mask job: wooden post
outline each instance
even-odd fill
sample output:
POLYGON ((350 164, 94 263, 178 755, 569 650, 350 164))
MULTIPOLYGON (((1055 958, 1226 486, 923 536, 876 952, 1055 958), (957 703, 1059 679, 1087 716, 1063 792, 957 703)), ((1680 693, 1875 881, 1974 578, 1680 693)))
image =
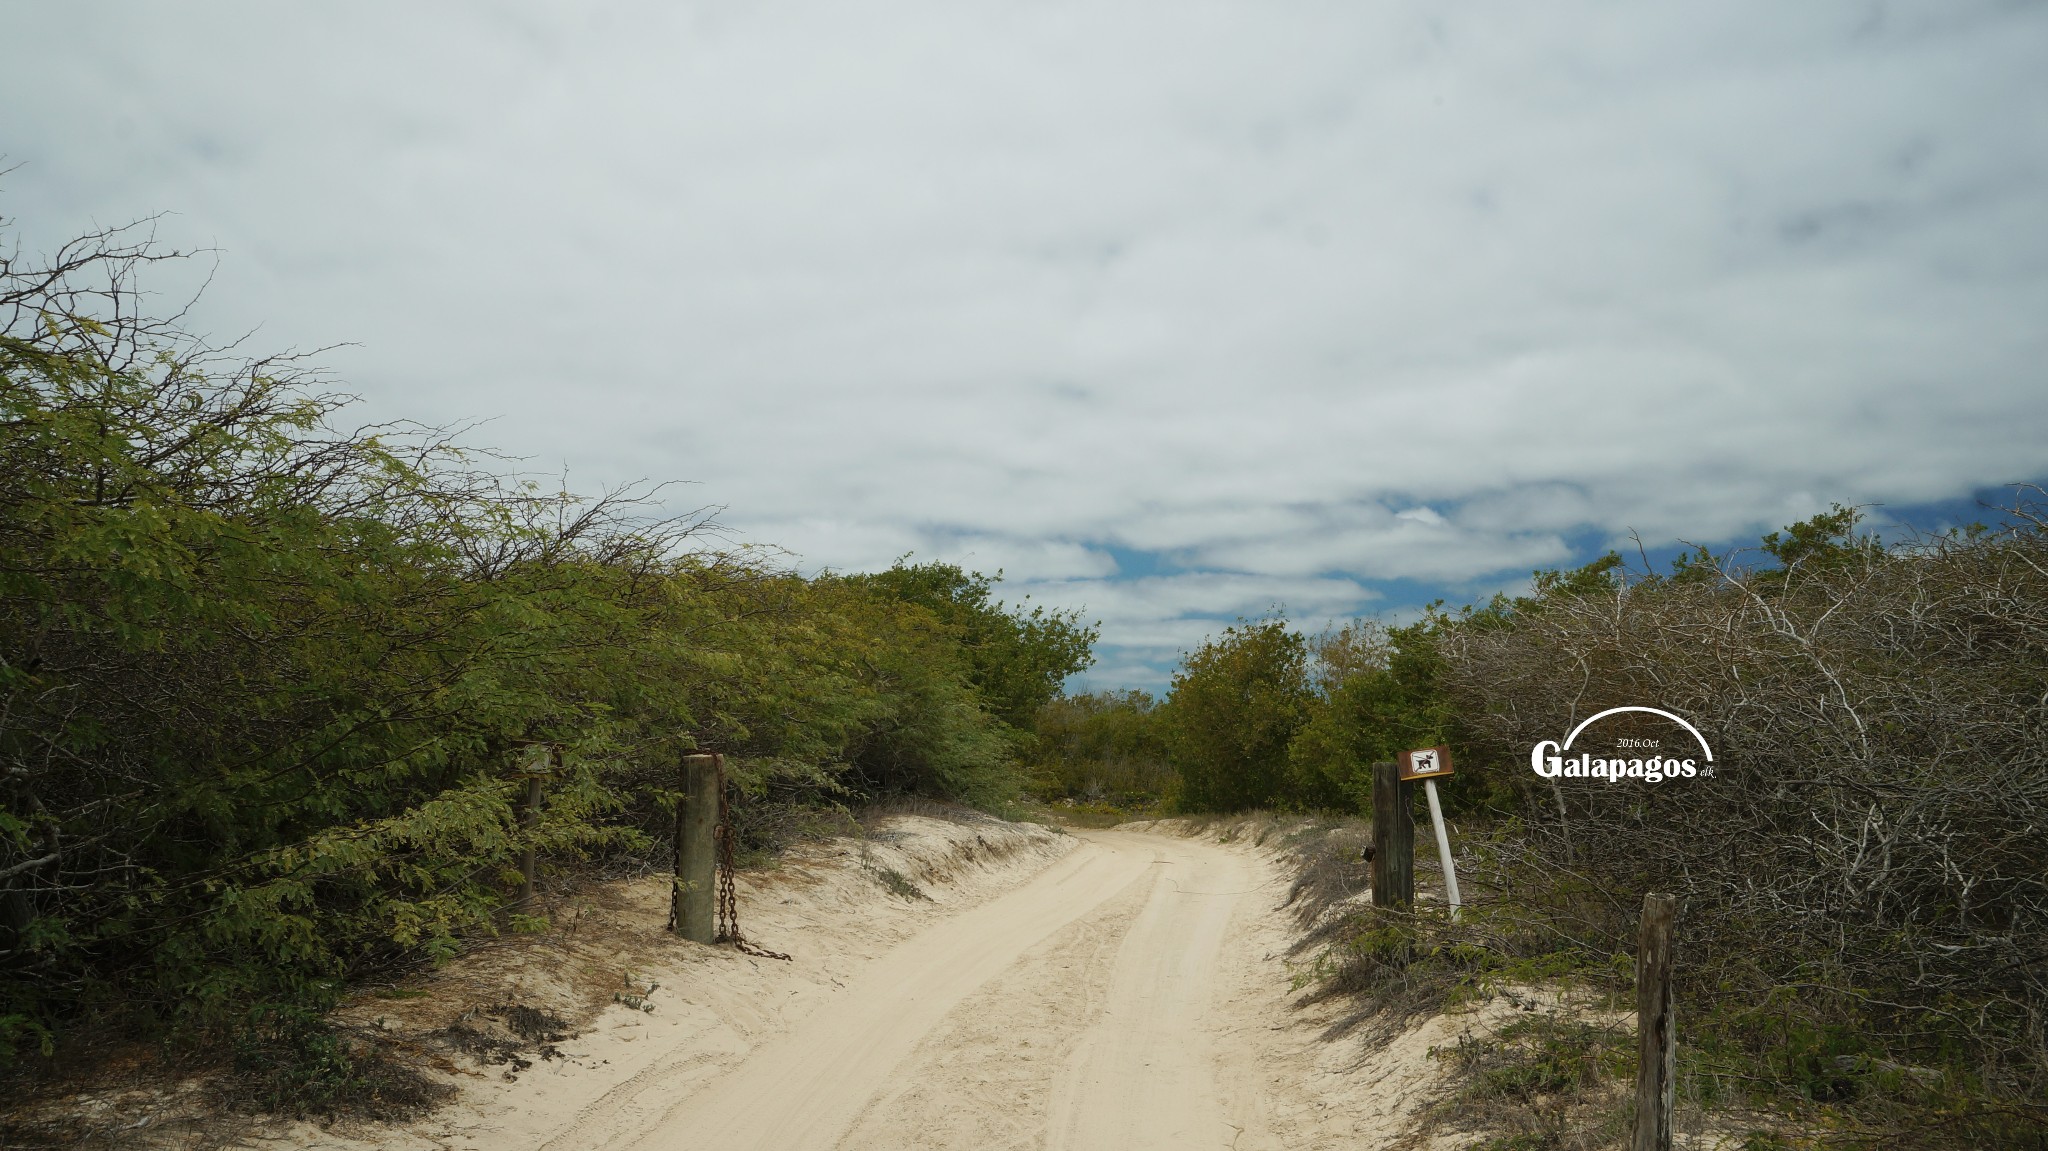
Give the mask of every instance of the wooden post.
MULTIPOLYGON (((530 837, 522 852, 520 866, 522 881, 518 904, 522 909, 530 907, 534 899, 537 873, 537 851, 530 837)), ((521 827, 530 835, 539 818, 539 811, 542 800, 542 777, 538 774, 530 774, 527 778, 527 792, 521 812, 521 827)))
POLYGON ((1390 762, 1373 764, 1373 830, 1375 851, 1372 864, 1372 898, 1375 906, 1412 908, 1414 901, 1414 828, 1412 808, 1412 785, 1399 779, 1399 765, 1390 762))
POLYGON ((1639 1068, 1635 1095, 1636 1111, 1630 1151, 1670 1151, 1672 1144, 1671 1119, 1675 1089, 1675 1008, 1671 994, 1673 947, 1677 900, 1674 895, 1651 893, 1645 897, 1640 925, 1637 970, 1639 1068))
POLYGON ((672 915, 675 933, 699 943, 712 943, 715 931, 716 897, 715 877, 716 857, 715 839, 720 813, 720 794, 723 784, 722 755, 696 754, 682 758, 681 797, 677 807, 672 915))
POLYGON ((520 891, 514 906, 523 910, 531 907, 536 893, 537 865, 537 850, 533 840, 533 833, 539 822, 545 778, 559 769, 562 761, 562 750, 552 743, 523 744, 516 772, 526 780, 525 795, 519 807, 518 819, 524 843, 520 852, 519 867, 521 878, 520 891))

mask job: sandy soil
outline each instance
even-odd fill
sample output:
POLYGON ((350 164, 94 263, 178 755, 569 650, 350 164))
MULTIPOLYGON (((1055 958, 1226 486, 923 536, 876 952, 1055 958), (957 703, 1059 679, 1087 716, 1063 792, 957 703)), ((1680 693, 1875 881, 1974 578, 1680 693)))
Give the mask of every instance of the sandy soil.
MULTIPOLYGON (((1429 1019, 1386 1045, 1323 1038, 1342 1005, 1298 1010, 1285 956, 1296 927, 1279 907, 1293 878, 1271 854, 1246 843, 1180 835, 1166 824, 1156 829, 1078 833, 1086 843, 1070 866, 1094 856, 1151 859, 1137 881, 1027 952, 930 1032, 840 1143, 785 1144, 880 1151, 893 1148, 1044 1148, 1048 1151, 1125 1148, 1323 1149, 1384 1147, 1406 1141, 1422 1109, 1439 1096, 1431 1047, 1453 1043, 1462 1030, 1492 1026, 1494 1011, 1429 1019)), ((1037 899, 1030 888, 1012 898, 1037 899)))
MULTIPOLYGON (((1044 1148, 1048 1151, 1166 1148, 1373 1148, 1403 1141, 1434 1083, 1429 1047, 1450 1042, 1477 1017, 1436 1018, 1385 1047, 1321 1039, 1326 1018, 1293 1008, 1285 954, 1293 926, 1278 909, 1291 878, 1259 848, 1154 829, 1053 833, 1025 826, 898 819, 881 842, 820 847, 748 882, 742 894, 750 935, 795 955, 787 965, 660 937, 658 889, 583 928, 599 956, 518 949, 475 957, 447 974, 477 1002, 543 1002, 586 1013, 578 1033, 531 1066, 454 1068, 465 1088, 459 1102, 407 1128, 294 1125, 253 1135, 244 1146, 657 1151, 701 1146, 740 1149, 1044 1148), (590 1005, 605 985, 627 1002, 590 1005), (624 931, 635 915, 656 930, 624 931)), ((446 987, 405 1018, 382 1025, 426 1034, 450 1010, 446 987)), ((402 1013, 407 1001, 356 1007, 402 1013)))

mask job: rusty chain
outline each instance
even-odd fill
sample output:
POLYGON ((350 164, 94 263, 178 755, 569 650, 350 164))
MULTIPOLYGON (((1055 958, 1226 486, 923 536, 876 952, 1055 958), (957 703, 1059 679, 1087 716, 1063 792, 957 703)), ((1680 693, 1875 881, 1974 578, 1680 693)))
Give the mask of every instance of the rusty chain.
POLYGON ((738 919, 735 880, 735 837, 730 817, 729 791, 720 761, 717 787, 719 795, 719 817, 715 834, 717 842, 717 924, 713 942, 730 942, 741 952, 759 957, 790 961, 790 955, 759 947, 747 941, 741 931, 738 919))

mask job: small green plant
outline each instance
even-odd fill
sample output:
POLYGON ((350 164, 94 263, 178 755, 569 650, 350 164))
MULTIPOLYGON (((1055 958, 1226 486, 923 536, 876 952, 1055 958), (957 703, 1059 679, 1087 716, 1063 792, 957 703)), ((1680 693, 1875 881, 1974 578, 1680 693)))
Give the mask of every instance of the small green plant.
POLYGON ((1473 1076, 1467 1095, 1533 1102, 1541 1098, 1573 1095, 1622 1072, 1627 1061, 1623 1036, 1588 1023, 1564 1020, 1554 1015, 1542 1015, 1513 1021, 1484 1042, 1463 1035, 1455 1047, 1439 1050, 1442 1058, 1473 1076))
POLYGON ((625 990, 614 993, 613 1001, 629 1008, 651 1014, 655 1011, 655 1005, 650 1001, 652 995, 660 986, 658 982, 650 981, 643 987, 629 971, 624 976, 625 990))
POLYGON ((896 869, 884 867, 870 867, 870 873, 882 887, 891 894, 910 901, 924 900, 928 901, 930 897, 919 887, 896 869))
POLYGON ((1430 1127, 1478 1127, 1495 1133, 1479 1146, 1497 1151, 1547 1151, 1605 1146, 1605 1120, 1614 1110, 1598 1090, 1604 1085, 1622 1081, 1632 1069, 1626 1035, 1586 1022, 1548 1013, 1517 1018, 1488 1036, 1462 1035, 1455 1045, 1433 1049, 1429 1055, 1449 1067, 1456 1087, 1429 1115, 1430 1127))
POLYGON ((33 1020, 18 1014, 0 1015, 0 1066, 14 1061, 24 1046, 33 1049, 46 1057, 52 1054, 54 1049, 53 1037, 47 1029, 33 1020))

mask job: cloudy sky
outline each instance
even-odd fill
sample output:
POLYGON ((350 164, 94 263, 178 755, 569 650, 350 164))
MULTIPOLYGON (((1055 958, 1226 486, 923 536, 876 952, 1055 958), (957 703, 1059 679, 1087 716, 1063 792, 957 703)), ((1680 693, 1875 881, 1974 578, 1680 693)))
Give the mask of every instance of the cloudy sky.
POLYGON ((786 546, 806 568, 870 569, 908 552, 1007 572, 1006 590, 1100 617, 1106 644, 1089 684, 1158 687, 1183 649, 1231 618, 1280 606, 1305 623, 1485 594, 1638 533, 1651 545, 1740 540, 1838 501, 1883 503, 1889 516, 1941 515, 2000 483, 2048 476, 2048 4, 2023 2, 1583 2, 939 3, 722 0, 706 3, 37 5, 11 9, 0 59, 0 211, 31 250, 84 227, 164 212, 163 238, 220 252, 200 324, 267 349, 350 343, 322 357, 374 418, 493 419, 475 436, 590 490, 639 477, 692 480, 678 504, 716 504, 743 538, 786 546))

